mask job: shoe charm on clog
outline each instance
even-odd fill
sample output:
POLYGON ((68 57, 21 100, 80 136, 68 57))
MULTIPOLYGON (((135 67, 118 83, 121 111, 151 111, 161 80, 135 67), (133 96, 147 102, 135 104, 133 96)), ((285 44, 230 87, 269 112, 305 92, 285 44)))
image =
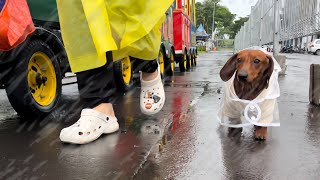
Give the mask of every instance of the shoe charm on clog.
POLYGON ((159 102, 161 98, 158 96, 157 95, 153 95, 153 97, 154 103, 158 103, 159 102))

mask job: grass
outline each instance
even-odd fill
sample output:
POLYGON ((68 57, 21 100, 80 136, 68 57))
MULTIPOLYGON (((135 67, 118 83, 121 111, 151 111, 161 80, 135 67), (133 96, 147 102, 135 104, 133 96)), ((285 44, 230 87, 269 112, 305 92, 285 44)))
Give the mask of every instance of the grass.
POLYGON ((199 51, 198 49, 198 55, 205 53, 207 52, 205 51, 199 51))
POLYGON ((233 48, 227 48, 217 47, 217 51, 233 51, 235 49, 233 48))
MULTIPOLYGON (((218 47, 217 46, 216 51, 234 51, 234 48, 232 47, 218 47)), ((199 54, 206 53, 206 47, 204 46, 199 46, 197 47, 198 53, 199 54)))

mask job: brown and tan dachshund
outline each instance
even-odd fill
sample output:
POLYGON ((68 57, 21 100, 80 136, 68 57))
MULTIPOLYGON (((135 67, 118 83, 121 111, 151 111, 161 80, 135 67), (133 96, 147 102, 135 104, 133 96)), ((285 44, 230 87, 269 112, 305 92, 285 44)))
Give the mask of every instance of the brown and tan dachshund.
MULTIPOLYGON (((251 100, 255 99, 265 88, 268 88, 268 83, 274 68, 272 57, 259 50, 243 50, 238 53, 233 55, 226 63, 220 72, 220 76, 223 81, 227 81, 236 73, 234 81, 234 86, 235 92, 240 99, 251 100)), ((262 140, 266 139, 267 133, 267 127, 255 127, 255 138, 262 140)))

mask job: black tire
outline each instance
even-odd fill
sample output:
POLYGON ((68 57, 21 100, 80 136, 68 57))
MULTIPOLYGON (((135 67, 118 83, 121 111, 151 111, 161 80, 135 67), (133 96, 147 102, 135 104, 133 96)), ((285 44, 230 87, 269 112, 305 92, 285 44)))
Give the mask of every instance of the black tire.
POLYGON ((190 59, 191 68, 192 67, 194 67, 194 52, 191 52, 190 59))
POLYGON ((180 72, 185 72, 187 68, 186 65, 185 61, 186 63, 187 59, 186 61, 187 58, 187 56, 185 53, 184 56, 180 57, 179 60, 179 66, 180 72))
POLYGON ((314 54, 316 55, 320 55, 320 49, 316 50, 314 54))
MULTIPOLYGON (((115 84, 118 91, 122 92, 126 92, 132 88, 133 84, 133 70, 132 62, 130 59, 130 63, 128 63, 128 59, 126 59, 127 61, 126 65, 131 67, 127 67, 123 66, 122 62, 125 58, 124 59, 116 61, 113 62, 113 68, 115 84), (123 73, 123 70, 128 70, 127 68, 131 68, 129 69, 130 76, 129 80, 126 80, 126 75, 127 74, 123 73)), ((130 57, 125 57, 128 58, 130 57)))
POLYGON ((166 58, 165 65, 165 71, 167 76, 173 76, 174 74, 174 64, 175 60, 174 57, 175 57, 172 49, 170 52, 170 54, 169 58, 166 58), (172 68, 172 64, 173 62, 173 66, 172 68))
POLYGON ((193 66, 196 67, 197 65, 197 56, 198 55, 194 54, 193 59, 193 66))
POLYGON ((15 66, 7 85, 6 90, 7 95, 10 102, 12 106, 20 116, 25 117, 39 118, 50 114, 58 103, 61 97, 62 85, 62 78, 60 69, 58 61, 56 57, 53 52, 47 44, 39 40, 29 41, 25 46, 21 52, 17 55, 16 59, 17 63, 15 66), (48 102, 41 104, 39 98, 48 98, 48 102), (48 95, 44 96, 45 93, 48 93, 47 88, 50 88, 53 96, 48 95), (38 98, 38 101, 36 96, 35 98, 37 92, 41 92, 38 98), (49 64, 42 64, 42 60, 44 62, 52 62, 49 64), (36 84, 30 83, 32 78, 36 84), (39 59, 40 55, 43 55, 43 59, 39 59), (53 79, 55 74, 55 80, 53 79), (42 69, 46 68, 45 71, 42 69), (55 86, 55 90, 51 88, 54 88, 55 86), (32 88, 37 87, 34 89, 32 88))
POLYGON ((186 68, 188 71, 191 67, 191 55, 187 55, 187 63, 186 68))

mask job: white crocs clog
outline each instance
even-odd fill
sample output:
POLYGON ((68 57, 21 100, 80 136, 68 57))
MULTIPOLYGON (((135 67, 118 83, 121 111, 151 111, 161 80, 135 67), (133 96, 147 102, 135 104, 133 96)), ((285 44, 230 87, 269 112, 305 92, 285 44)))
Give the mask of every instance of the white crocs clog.
POLYGON ((81 116, 79 120, 74 124, 68 127, 61 130, 60 136, 60 140, 63 142, 75 144, 85 144, 93 141, 97 139, 103 134, 109 134, 115 132, 119 129, 119 125, 117 121, 117 118, 115 117, 108 116, 102 113, 92 109, 83 109, 81 113, 81 116))
POLYGON ((165 93, 159 69, 158 70, 158 75, 156 79, 150 81, 146 81, 142 80, 142 75, 140 75, 141 86, 140 101, 140 106, 141 112, 147 115, 152 115, 157 113, 163 108, 165 101, 165 93))

